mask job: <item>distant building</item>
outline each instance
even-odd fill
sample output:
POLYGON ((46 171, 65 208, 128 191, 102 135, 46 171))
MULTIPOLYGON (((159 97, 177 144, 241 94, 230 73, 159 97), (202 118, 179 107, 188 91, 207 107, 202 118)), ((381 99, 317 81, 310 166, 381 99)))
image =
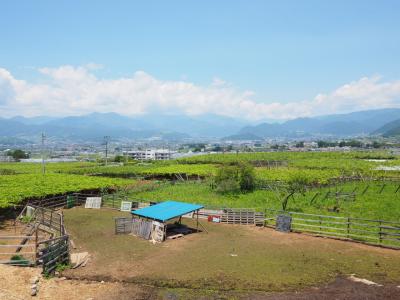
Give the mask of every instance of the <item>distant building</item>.
POLYGON ((126 155, 130 157, 135 160, 167 160, 171 159, 172 155, 171 151, 167 149, 147 149, 145 150, 139 150, 127 151, 123 152, 125 156, 126 155))
POLYGON ((0 162, 13 162, 15 161, 12 156, 8 156, 7 153, 10 150, 6 150, 4 151, 0 151, 0 162))
MULTIPOLYGON (((45 161, 45 163, 52 163, 69 162, 77 162, 77 159, 71 158, 46 158, 45 161)), ((40 158, 30 158, 28 159, 21 159, 20 162, 33 163, 42 163, 42 159, 40 158)))

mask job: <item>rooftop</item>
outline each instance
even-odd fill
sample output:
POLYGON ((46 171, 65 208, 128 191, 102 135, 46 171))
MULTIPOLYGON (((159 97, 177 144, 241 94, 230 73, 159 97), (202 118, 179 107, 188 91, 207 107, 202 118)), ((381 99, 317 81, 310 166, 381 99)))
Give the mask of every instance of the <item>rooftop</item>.
POLYGON ((169 220, 192 212, 200 209, 205 206, 200 205, 181 202, 175 201, 169 201, 162 202, 151 206, 136 210, 132 211, 132 214, 135 215, 152 219, 164 222, 169 220))

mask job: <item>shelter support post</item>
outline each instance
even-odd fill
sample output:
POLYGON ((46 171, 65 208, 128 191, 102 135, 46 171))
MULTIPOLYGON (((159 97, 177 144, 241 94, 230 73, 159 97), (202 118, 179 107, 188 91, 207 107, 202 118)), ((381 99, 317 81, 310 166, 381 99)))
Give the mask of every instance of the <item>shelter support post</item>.
POLYGON ((199 210, 197 210, 196 213, 196 220, 197 218, 196 225, 196 232, 200 231, 198 230, 199 222, 199 210))

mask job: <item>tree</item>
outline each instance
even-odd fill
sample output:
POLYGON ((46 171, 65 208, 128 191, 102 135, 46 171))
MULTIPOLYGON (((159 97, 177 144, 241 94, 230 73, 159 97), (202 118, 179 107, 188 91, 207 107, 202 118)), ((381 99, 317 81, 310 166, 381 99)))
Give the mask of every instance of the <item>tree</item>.
POLYGON ((216 185, 216 191, 223 193, 232 193, 245 192, 252 191, 255 187, 255 178, 254 169, 250 164, 241 163, 237 165, 225 165, 219 168, 215 177, 214 181, 216 185))
POLYGON ((301 175, 296 175, 289 179, 287 189, 287 194, 284 198, 282 202, 282 208, 285 212, 289 198, 291 197, 293 198, 296 193, 302 194, 304 195, 306 191, 306 187, 309 183, 309 182, 305 176, 301 175))
POLYGON ((372 147, 376 149, 379 148, 384 147, 384 143, 380 143, 377 141, 373 141, 372 146, 372 147))
POLYGON ((29 157, 29 155, 24 151, 20 149, 18 149, 14 150, 8 151, 7 155, 10 156, 12 156, 14 160, 19 161, 22 159, 30 158, 29 157))
POLYGON ((256 183, 254 168, 252 165, 246 163, 242 163, 238 165, 239 169, 239 181, 240 189, 242 192, 246 192, 254 190, 256 183))
POLYGON ((235 193, 240 191, 240 186, 239 182, 238 177, 239 176, 237 166, 225 165, 224 165, 218 169, 215 177, 216 191, 222 193, 235 193))

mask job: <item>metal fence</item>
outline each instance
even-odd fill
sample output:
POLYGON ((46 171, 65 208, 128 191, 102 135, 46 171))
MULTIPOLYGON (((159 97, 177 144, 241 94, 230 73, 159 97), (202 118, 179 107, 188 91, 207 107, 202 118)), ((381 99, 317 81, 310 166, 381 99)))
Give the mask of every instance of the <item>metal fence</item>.
POLYGON ((62 212, 56 211, 51 208, 38 206, 31 203, 26 205, 18 217, 15 222, 15 232, 18 226, 19 235, 4 235, 0 236, 0 240, 7 240, 12 242, 0 244, 0 256, 5 257, 0 263, 22 266, 42 265, 43 273, 48 274, 54 272, 58 264, 69 263, 69 238, 64 225, 64 220, 62 212), (12 252, 3 250, 8 249, 15 250, 12 252))

